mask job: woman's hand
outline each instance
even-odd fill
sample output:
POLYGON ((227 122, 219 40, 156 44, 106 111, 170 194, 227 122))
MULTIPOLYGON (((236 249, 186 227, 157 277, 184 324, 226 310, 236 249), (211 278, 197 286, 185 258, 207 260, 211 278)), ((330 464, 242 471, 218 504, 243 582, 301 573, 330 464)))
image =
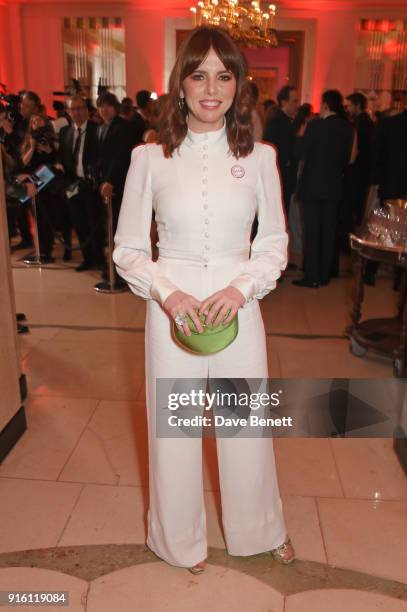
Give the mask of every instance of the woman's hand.
POLYGON ((43 144, 39 143, 37 145, 37 149, 39 152, 43 152, 48 154, 52 153, 53 150, 51 144, 47 143, 43 144))
POLYGON ((199 314, 203 314, 207 315, 205 319, 205 324, 212 324, 216 326, 222 323, 226 324, 230 322, 236 314, 239 308, 243 306, 246 300, 241 291, 230 285, 225 288, 214 293, 203 301, 199 310, 199 314))
POLYGON ((102 197, 105 204, 106 204, 112 199, 113 195, 113 184, 112 184, 108 182, 105 182, 101 184, 100 189, 100 193, 102 197))
POLYGON ((29 182, 27 183, 25 183, 26 191, 26 195, 31 198, 33 198, 37 193, 37 189, 35 185, 33 183, 29 182))
MULTIPOLYGON (((173 321, 177 315, 189 315, 193 321, 199 333, 203 332, 203 327, 197 314, 197 312, 200 306, 201 302, 191 295, 179 290, 174 291, 168 296, 163 305, 164 310, 168 313, 173 321)), ((182 325, 177 324, 179 329, 183 330, 186 335, 190 336, 192 334, 187 321, 182 325)))
POLYGON ((21 159, 23 166, 27 166, 30 162, 35 150, 35 142, 31 135, 30 133, 26 138, 24 145, 23 143, 21 159))
POLYGON ((301 125, 297 133, 298 138, 299 137, 303 137, 304 136, 307 125, 307 123, 305 120, 301 125))

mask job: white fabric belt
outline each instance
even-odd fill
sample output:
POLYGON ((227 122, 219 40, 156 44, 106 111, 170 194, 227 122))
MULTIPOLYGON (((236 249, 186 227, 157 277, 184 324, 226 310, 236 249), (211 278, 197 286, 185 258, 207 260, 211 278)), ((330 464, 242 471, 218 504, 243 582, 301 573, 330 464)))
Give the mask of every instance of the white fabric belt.
POLYGON ((250 257, 250 248, 239 249, 234 251, 216 252, 206 254, 176 250, 171 249, 159 248, 159 253, 158 260, 170 260, 179 263, 190 263, 205 267, 210 266, 214 264, 218 265, 223 263, 247 261, 250 257))

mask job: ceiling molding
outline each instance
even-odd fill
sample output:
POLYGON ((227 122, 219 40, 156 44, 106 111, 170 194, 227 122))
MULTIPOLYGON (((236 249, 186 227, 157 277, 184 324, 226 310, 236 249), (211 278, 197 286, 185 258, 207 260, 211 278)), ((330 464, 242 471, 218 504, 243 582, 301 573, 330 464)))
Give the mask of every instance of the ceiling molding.
POLYGON ((277 9, 290 9, 320 11, 330 11, 335 10, 358 11, 361 9, 390 9, 394 8, 401 9, 407 9, 407 0, 323 0, 280 0, 277 5, 277 9))
MULTIPOLYGON (((336 11, 359 12, 362 10, 381 10, 386 9, 386 11, 394 9, 403 10, 407 10, 407 0, 277 0, 277 10, 290 11, 298 10, 302 12, 325 12, 336 11)), ((9 4, 37 5, 52 4, 59 6, 63 4, 70 5, 113 5, 119 5, 124 7, 128 10, 159 10, 164 12, 189 10, 189 7, 197 3, 194 0, 119 0, 117 3, 111 0, 0 0, 0 5, 9 4)))

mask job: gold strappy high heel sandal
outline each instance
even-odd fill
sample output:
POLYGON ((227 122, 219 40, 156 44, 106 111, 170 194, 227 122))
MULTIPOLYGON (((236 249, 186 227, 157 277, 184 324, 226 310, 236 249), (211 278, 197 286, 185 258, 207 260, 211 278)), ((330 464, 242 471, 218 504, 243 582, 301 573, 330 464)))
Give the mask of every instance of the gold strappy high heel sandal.
POLYGON ((271 550, 270 553, 273 559, 274 559, 281 564, 288 564, 292 563, 295 559, 295 554, 293 546, 291 541, 288 536, 284 543, 276 548, 271 550), (292 557, 287 557, 287 553, 292 553, 292 557))
POLYGON ((203 561, 190 568, 187 568, 190 573, 197 575, 195 574, 200 574, 204 572, 205 568, 205 562, 207 561, 203 561), (203 564, 203 565, 200 564, 204 563, 203 564))

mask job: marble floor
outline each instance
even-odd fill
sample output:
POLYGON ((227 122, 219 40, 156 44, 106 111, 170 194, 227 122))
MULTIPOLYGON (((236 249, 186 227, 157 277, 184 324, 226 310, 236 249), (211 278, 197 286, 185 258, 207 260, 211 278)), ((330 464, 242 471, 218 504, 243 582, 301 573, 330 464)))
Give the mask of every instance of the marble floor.
MULTIPOLYGON (((94 292, 98 272, 75 273, 76 260, 65 264, 61 259, 41 269, 28 268, 19 260, 25 252, 12 253, 17 311, 27 314, 30 333, 18 336, 29 395, 25 403, 28 429, 0 466, 0 590, 61 590, 69 593, 69 611, 106 612, 179 612, 188 611, 235 612, 407 612, 407 479, 393 451, 391 439, 324 439, 276 438, 274 442, 280 487, 288 529, 297 553, 296 563, 283 568, 265 554, 247 558, 227 555, 220 522, 220 500, 214 439, 204 439, 204 476, 209 546, 207 571, 199 577, 160 561, 145 546, 148 476, 144 382, 144 330, 145 302, 128 292, 111 296, 94 292)), ((261 304, 267 333, 270 377, 316 377, 373 378, 393 376, 390 361, 371 352, 363 359, 352 356, 344 332, 350 309, 351 283, 345 262, 342 276, 326 287, 315 290, 291 286, 289 275, 261 304)), ((367 287, 364 316, 393 314, 396 296, 388 279, 382 277, 373 288, 367 287)))

